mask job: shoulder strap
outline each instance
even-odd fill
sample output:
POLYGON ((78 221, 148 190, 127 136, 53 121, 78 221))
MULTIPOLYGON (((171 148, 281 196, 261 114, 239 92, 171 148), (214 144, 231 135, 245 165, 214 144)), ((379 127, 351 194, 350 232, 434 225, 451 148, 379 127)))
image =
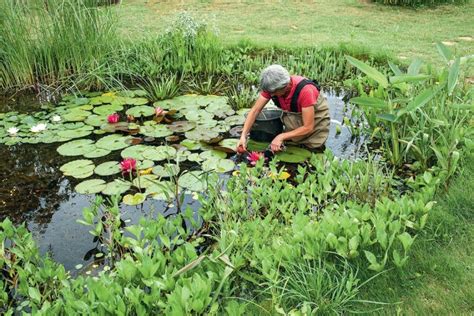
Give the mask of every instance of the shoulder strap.
POLYGON ((279 108, 281 108, 281 106, 277 96, 272 96, 271 98, 274 104, 279 108))
POLYGON ((291 100, 291 111, 294 112, 298 112, 297 102, 301 91, 307 84, 311 84, 317 88, 319 93, 320 89, 320 87, 316 80, 311 80, 304 78, 306 79, 301 80, 296 87, 296 88, 291 100))

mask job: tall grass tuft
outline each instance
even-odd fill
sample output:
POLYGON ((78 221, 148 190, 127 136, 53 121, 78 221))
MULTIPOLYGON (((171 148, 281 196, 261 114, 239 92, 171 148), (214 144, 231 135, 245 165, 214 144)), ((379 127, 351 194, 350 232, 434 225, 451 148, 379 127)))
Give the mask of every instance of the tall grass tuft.
POLYGON ((371 0, 374 2, 386 5, 407 6, 411 7, 432 6, 440 5, 445 4, 464 4, 469 2, 469 0, 371 0))
POLYGON ((119 42, 115 29, 115 20, 110 11, 104 8, 98 8, 90 5, 89 0, 38 0, 24 1, 2 0, 0 4, 0 40, 2 49, 0 53, 0 89, 5 91, 10 89, 41 84, 52 85, 74 82, 84 88, 100 88, 112 80, 113 75, 109 71, 110 60, 114 58, 113 53, 117 49, 119 42))

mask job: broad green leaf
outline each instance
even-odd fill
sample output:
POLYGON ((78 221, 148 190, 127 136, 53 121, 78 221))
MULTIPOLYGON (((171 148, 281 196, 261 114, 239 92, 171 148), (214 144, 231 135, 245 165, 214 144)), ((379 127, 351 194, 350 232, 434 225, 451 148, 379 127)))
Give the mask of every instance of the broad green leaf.
POLYGON ((86 178, 93 174, 93 171, 95 167, 94 163, 90 160, 76 160, 65 164, 59 168, 66 176, 71 176, 77 178, 86 178))
POLYGON ((399 75, 390 77, 390 81, 393 85, 394 84, 409 82, 413 82, 422 81, 428 79, 430 76, 422 74, 417 74, 419 75, 399 75))
POLYGON ((279 152, 275 155, 275 159, 285 162, 290 163, 300 163, 306 160, 310 157, 312 153, 308 150, 303 148, 292 146, 288 146, 285 151, 279 152))
POLYGON ((60 155, 65 156, 74 156, 83 155, 88 152, 93 150, 97 147, 92 143, 95 143, 91 140, 87 139, 81 139, 79 140, 74 140, 67 143, 63 144, 57 148, 57 151, 60 155))
POLYGON ((397 121, 397 116, 393 115, 395 114, 387 113, 377 114, 377 118, 388 121, 393 123, 397 121))
POLYGON ((413 75, 418 75, 422 64, 422 60, 418 58, 415 58, 409 66, 407 70, 407 74, 410 75, 415 76, 413 75))
POLYGON ((378 82, 383 88, 387 88, 388 86, 388 81, 385 75, 380 72, 374 68, 359 60, 350 56, 346 56, 346 58, 349 62, 351 64, 356 67, 372 79, 378 82))
POLYGON ((122 179, 115 179, 114 181, 107 183, 105 187, 102 191, 103 194, 108 195, 116 195, 124 193, 129 190, 132 184, 128 181, 126 181, 122 179))
POLYGON ((449 70, 448 81, 448 95, 451 95, 457 83, 459 78, 460 64, 460 59, 461 58, 457 57, 454 62, 451 66, 449 70))
POLYGON ((385 102, 386 101, 373 97, 356 97, 350 99, 350 102, 354 103, 361 106, 364 106, 377 109, 386 110, 387 110, 388 106, 385 102))
POLYGON ((402 72, 397 65, 389 61, 389 63, 388 61, 389 66, 395 75, 395 76, 399 76, 403 74, 402 72))
POLYGON ((101 192, 102 190, 106 188, 106 184, 104 180, 100 179, 90 179, 92 180, 87 180, 80 183, 75 187, 75 191, 82 194, 93 194, 101 192))
POLYGON ((178 182, 179 186, 188 190, 193 191, 199 192, 204 191, 207 187, 206 179, 205 178, 202 171, 192 171, 184 174, 179 177, 178 182))
POLYGON ((452 53, 448 47, 442 43, 441 42, 437 42, 436 44, 438 51, 445 61, 447 64, 452 58, 452 53))
POLYGON ((406 253, 408 251, 413 243, 414 239, 411 235, 406 232, 402 233, 403 234, 398 235, 398 238, 401 242, 406 253))
POLYGON ((94 172, 98 175, 103 176, 107 176, 119 173, 121 171, 120 167, 119 162, 113 161, 109 161, 98 165, 94 170, 94 172))
POLYGON ((397 114, 398 117, 406 113, 408 113, 412 112, 425 105, 434 97, 436 93, 437 92, 432 89, 434 88, 428 88, 421 93, 413 100, 406 106, 406 108, 400 110, 397 114))
POLYGON ((132 194, 128 194, 123 197, 123 203, 127 205, 131 205, 132 206, 140 204, 144 202, 146 198, 146 195, 141 193, 137 193, 133 195, 132 194))

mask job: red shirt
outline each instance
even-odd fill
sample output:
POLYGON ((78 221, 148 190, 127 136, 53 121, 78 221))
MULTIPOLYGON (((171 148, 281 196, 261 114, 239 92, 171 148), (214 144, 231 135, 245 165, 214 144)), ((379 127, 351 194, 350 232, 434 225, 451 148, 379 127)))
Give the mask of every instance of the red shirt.
MULTIPOLYGON (((297 106, 298 112, 302 112, 302 108, 314 106, 316 104, 319 94, 319 92, 315 86, 310 84, 303 87, 298 98, 297 102, 297 106)), ((300 81, 304 79, 304 77, 294 75, 296 76, 290 76, 290 80, 292 85, 291 89, 289 93, 286 97, 278 97, 279 102, 283 111, 291 111, 291 100, 297 86, 300 81)), ((265 91, 261 91, 261 96, 267 99, 271 99, 271 94, 265 91)))

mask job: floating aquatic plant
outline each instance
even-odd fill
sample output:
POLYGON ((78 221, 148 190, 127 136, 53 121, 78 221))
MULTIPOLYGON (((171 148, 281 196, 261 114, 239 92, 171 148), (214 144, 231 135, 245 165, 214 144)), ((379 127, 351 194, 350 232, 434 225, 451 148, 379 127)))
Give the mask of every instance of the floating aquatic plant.
POLYGON ((61 117, 59 115, 55 115, 52 117, 52 121, 55 122, 60 122, 61 121, 61 117))
POLYGON ((7 131, 10 136, 14 136, 18 133, 19 129, 16 127, 10 127, 7 131))
POLYGON ((123 175, 124 174, 129 174, 136 170, 136 160, 132 158, 127 158, 120 162, 120 167, 123 175))
POLYGON ((38 133, 42 131, 46 130, 47 126, 46 124, 42 123, 36 125, 31 127, 30 130, 30 131, 34 133, 38 133))
POLYGON ((248 155, 247 159, 252 166, 255 166, 260 159, 264 159, 265 158, 263 153, 255 151, 253 151, 248 155))
POLYGON ((108 123, 113 123, 111 124, 119 122, 120 117, 119 114, 115 113, 112 114, 107 116, 107 119, 108 123))

